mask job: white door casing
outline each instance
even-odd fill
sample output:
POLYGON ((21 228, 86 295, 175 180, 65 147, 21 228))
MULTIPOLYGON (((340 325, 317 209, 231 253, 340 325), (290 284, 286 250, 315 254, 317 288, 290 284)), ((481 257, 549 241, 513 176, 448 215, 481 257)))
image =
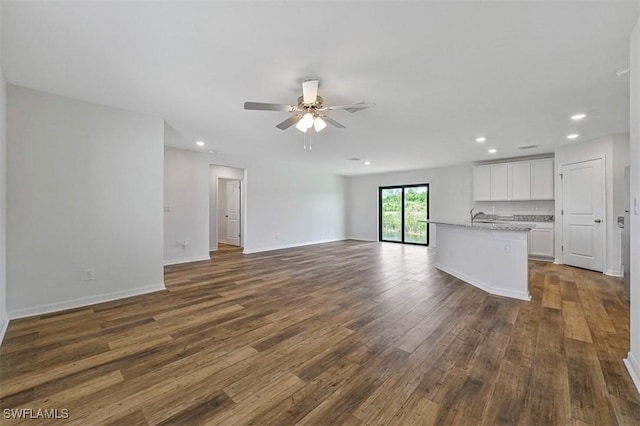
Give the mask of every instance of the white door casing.
POLYGON ((602 158, 582 162, 562 165, 562 263, 583 268, 602 272, 604 264, 605 216, 604 172, 602 158))
POLYGON ((240 244, 240 181, 230 181, 226 183, 227 189, 227 197, 225 218, 227 222, 227 234, 226 239, 229 244, 239 246, 240 244))

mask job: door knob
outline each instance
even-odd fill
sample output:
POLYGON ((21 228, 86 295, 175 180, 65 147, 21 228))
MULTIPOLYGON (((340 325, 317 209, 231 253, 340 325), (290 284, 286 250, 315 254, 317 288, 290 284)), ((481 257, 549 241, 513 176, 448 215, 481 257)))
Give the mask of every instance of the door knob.
POLYGON ((603 221, 600 219, 595 219, 594 222, 596 223, 600 223, 603 221))
POLYGON ((225 218, 228 218, 228 215, 225 215, 225 218))

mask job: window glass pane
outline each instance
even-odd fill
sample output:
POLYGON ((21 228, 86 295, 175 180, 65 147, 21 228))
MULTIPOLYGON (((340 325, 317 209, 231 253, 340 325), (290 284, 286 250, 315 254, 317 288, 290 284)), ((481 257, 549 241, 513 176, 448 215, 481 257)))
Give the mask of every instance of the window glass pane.
POLYGON ((404 236, 404 242, 410 243, 427 244, 427 225, 425 222, 427 218, 427 186, 419 186, 417 187, 409 187, 405 188, 404 212, 405 221, 404 236))
POLYGON ((380 194, 381 198, 381 239, 388 241, 402 241, 402 188, 392 188, 390 189, 382 189, 380 194))

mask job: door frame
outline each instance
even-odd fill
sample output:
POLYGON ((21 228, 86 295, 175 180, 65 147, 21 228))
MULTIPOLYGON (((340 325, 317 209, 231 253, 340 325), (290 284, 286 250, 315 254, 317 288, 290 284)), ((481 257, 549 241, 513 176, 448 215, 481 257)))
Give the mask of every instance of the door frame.
POLYGON ((400 244, 404 244, 422 246, 429 246, 429 224, 426 223, 426 244, 410 242, 405 242, 404 229, 405 222, 404 207, 405 198, 404 193, 404 188, 421 187, 426 187, 427 189, 426 199, 427 209, 427 215, 426 220, 429 220, 430 211, 429 204, 430 198, 429 183, 424 183, 420 184, 395 185, 383 186, 378 187, 378 242, 386 242, 400 244), (402 189, 401 197, 402 195, 401 204, 402 209, 401 216, 401 241, 383 240, 382 237, 382 191, 386 189, 398 189, 398 188, 402 189))
MULTIPOLYGON (((563 198, 564 188, 563 167, 587 162, 595 160, 600 160, 603 192, 602 190, 603 220, 603 231, 602 252, 603 274, 607 269, 607 258, 608 254, 607 245, 607 230, 608 226, 607 215, 607 188, 606 165, 606 159, 604 154, 576 161, 572 161, 558 165, 559 189, 556 199, 560 206, 559 211, 564 212, 564 196, 563 198)), ((565 264, 564 257, 564 252, 562 248, 564 244, 564 218, 562 213, 560 219, 556 217, 555 221, 556 225, 556 233, 559 237, 559 242, 556 246, 556 251, 560 255, 556 257, 559 264, 565 264)))
POLYGON ((209 244, 209 252, 213 252, 218 250, 218 242, 219 238, 218 231, 218 224, 219 218, 217 213, 220 200, 219 187, 220 179, 233 180, 240 180, 240 248, 244 250, 246 239, 246 234, 247 224, 246 220, 248 212, 248 199, 247 195, 248 177, 248 171, 246 168, 210 163, 209 166, 209 182, 210 186, 209 197, 209 233, 210 237, 209 244), (220 174, 212 172, 211 167, 219 167, 229 169, 236 169, 242 173, 242 178, 227 176, 225 172, 220 174), (214 242, 211 238, 211 228, 215 228, 216 237, 214 242))

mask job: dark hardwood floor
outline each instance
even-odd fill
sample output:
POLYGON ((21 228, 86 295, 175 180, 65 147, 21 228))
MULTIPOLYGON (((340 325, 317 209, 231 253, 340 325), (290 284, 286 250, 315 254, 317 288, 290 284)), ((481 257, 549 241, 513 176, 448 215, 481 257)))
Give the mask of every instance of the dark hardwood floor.
MULTIPOLYGON (((434 252, 424 247, 348 241, 250 255, 215 251, 210 261, 166 267, 166 291, 64 312, 12 321, 0 350, 1 409, 68 409, 68 422, 79 424, 341 424, 539 424, 640 424, 640 398, 622 362, 628 351, 629 307, 620 280, 593 272, 541 262, 530 262, 531 302, 492 296, 433 268, 434 252)), ((1 418, 0 422, 19 423, 1 418)))

